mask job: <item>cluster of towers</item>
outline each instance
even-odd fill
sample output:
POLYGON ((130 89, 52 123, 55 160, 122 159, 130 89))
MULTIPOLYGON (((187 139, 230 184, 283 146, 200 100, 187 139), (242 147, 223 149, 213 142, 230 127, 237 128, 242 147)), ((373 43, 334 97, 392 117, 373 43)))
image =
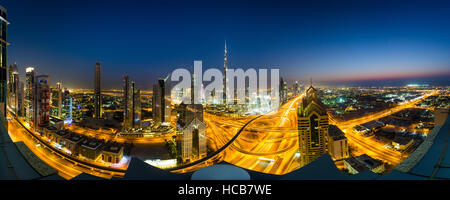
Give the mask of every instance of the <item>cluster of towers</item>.
MULTIPOLYGON (((140 89, 136 89, 135 82, 131 81, 129 75, 123 75, 123 99, 122 103, 123 113, 123 131, 129 131, 135 129, 141 128, 141 93, 140 89)), ((102 90, 101 77, 101 63, 97 62, 95 65, 94 82, 94 93, 93 97, 94 105, 94 110, 93 117, 97 119, 103 119, 102 97, 101 90, 102 90)))
POLYGON ((9 67, 8 95, 7 105, 17 116, 24 117, 26 121, 32 128, 36 129, 47 126, 49 125, 50 111, 50 96, 49 75, 38 75, 33 67, 26 67, 25 84, 19 80, 19 75, 17 65, 14 64, 9 67))

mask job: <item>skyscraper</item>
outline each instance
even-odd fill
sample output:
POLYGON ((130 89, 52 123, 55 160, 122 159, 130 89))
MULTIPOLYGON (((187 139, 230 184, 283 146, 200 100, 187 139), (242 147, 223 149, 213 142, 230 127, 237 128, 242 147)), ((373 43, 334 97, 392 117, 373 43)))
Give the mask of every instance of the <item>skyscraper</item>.
POLYGON ((141 126, 141 117, 142 113, 141 104, 141 90, 139 89, 135 90, 134 95, 133 100, 134 98, 133 105, 133 117, 134 115, 133 124, 134 128, 140 128, 141 126))
POLYGON ((19 79, 18 72, 17 64, 15 63, 9 66, 9 71, 8 94, 8 106, 16 112, 17 102, 17 97, 18 83, 19 79))
POLYGON ((124 75, 123 78, 123 104, 124 114, 123 127, 126 131, 127 130, 134 128, 139 128, 140 125, 141 115, 140 90, 136 90, 135 85, 135 83, 131 81, 130 80, 128 75, 124 75))
POLYGON ((312 85, 312 80, 310 87, 307 89, 305 97, 303 98, 298 107, 298 127, 299 139, 300 161, 300 166, 306 165, 322 155, 327 152, 326 136, 328 138, 328 115, 324 105, 318 96, 318 92, 312 85))
POLYGON ((283 104, 287 102, 287 85, 285 81, 284 81, 282 77, 280 77, 279 91, 280 93, 279 92, 280 100, 280 104, 283 104))
MULTIPOLYGON (((1 6, 0 7, 0 114, 2 114, 5 118, 6 116, 7 86, 7 54, 6 56, 7 51, 7 47, 9 44, 7 41, 7 26, 9 23, 7 20, 7 13, 6 9, 1 6)), ((7 123, 4 123, 5 127, 7 127, 7 123)))
POLYGON ((226 104, 227 104, 226 100, 227 90, 227 85, 228 81, 226 73, 228 68, 227 61, 227 52, 226 41, 225 41, 224 58, 224 70, 223 87, 223 103, 226 104))
POLYGON ((58 82, 56 87, 55 88, 51 88, 50 92, 51 100, 51 105, 50 103, 51 109, 51 115, 52 117, 61 118, 62 112, 62 92, 61 83, 58 82))
POLYGON ((50 109, 50 99, 49 80, 49 76, 47 75, 40 75, 36 77, 36 97, 35 104, 37 109, 36 110, 35 115, 36 123, 37 127, 42 127, 47 126, 49 125, 50 109))
POLYGON ((299 90, 299 86, 298 81, 295 81, 293 88, 293 95, 294 97, 298 96, 299 90))
POLYGON ((126 130, 130 129, 132 126, 132 110, 131 112, 132 106, 132 101, 130 93, 132 92, 132 89, 130 88, 131 84, 130 80, 128 75, 124 75, 123 78, 123 100, 122 104, 123 110, 123 128, 126 130))
POLYGON ((34 122, 34 110, 35 110, 33 102, 35 98, 35 77, 36 75, 33 67, 27 67, 26 69, 26 73, 25 92, 24 105, 25 115, 25 119, 30 125, 35 123, 34 122))
POLYGON ((73 98, 71 94, 70 95, 68 90, 67 90, 63 92, 62 98, 62 102, 61 111, 62 109, 61 118, 64 120, 68 120, 66 121, 71 122, 73 118, 73 98))
POLYGON ((23 117, 25 115, 24 110, 24 83, 21 81, 17 81, 18 83, 17 91, 16 92, 16 96, 17 106, 15 111, 17 115, 23 117))
POLYGON ((95 66, 95 71, 94 90, 94 113, 93 117, 96 118, 102 118, 102 108, 101 83, 101 63, 97 62, 95 66))
POLYGON ((203 158, 207 155, 206 125, 203 119, 203 108, 202 104, 186 104, 182 103, 180 106, 180 110, 178 122, 178 126, 182 129, 180 129, 177 134, 177 146, 179 154, 183 162, 191 161, 203 158))
POLYGON ((152 108, 154 123, 160 123, 169 122, 170 118, 170 104, 166 98, 165 94, 166 90, 166 79, 160 78, 159 80, 158 78, 158 83, 153 85, 152 107, 152 108))

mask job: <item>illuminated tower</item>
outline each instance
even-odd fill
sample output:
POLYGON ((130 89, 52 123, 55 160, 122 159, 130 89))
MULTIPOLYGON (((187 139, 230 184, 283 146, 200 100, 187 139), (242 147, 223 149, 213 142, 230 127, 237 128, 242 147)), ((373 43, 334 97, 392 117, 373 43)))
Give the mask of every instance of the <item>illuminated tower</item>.
POLYGON ((36 125, 39 127, 49 126, 50 108, 50 99, 49 80, 49 76, 47 75, 40 75, 36 77, 36 93, 35 108, 37 108, 35 113, 36 125))
POLYGON ((181 128, 177 133, 176 141, 179 154, 183 162, 187 162, 197 160, 207 156, 206 124, 204 121, 203 114, 203 108, 202 104, 188 104, 180 103, 179 117, 177 123, 177 127, 181 128))
POLYGON ((300 162, 300 166, 306 165, 322 155, 327 152, 326 137, 328 137, 328 129, 329 125, 328 120, 328 115, 326 111, 325 107, 318 96, 317 90, 312 86, 312 79, 311 84, 309 88, 307 89, 305 97, 303 98, 298 107, 298 128, 299 138, 300 162))
POLYGON ((125 75, 124 74, 123 87, 124 94, 123 97, 123 104, 124 114, 123 127, 126 131, 127 130, 134 128, 138 128, 140 124, 141 113, 140 98, 140 90, 136 91, 134 82, 130 81, 129 76, 125 75))
POLYGON ((56 87, 50 89, 50 100, 51 98, 50 105, 50 110, 51 110, 50 114, 52 117, 61 118, 62 114, 62 92, 61 83, 58 82, 56 87))
POLYGON ((228 66, 227 65, 227 52, 226 41, 225 41, 224 58, 224 70, 223 87, 223 102, 224 104, 228 103, 226 102, 227 86, 228 80, 226 74, 228 66))
POLYGON ((129 77, 128 75, 124 75, 123 78, 123 120, 123 128, 126 130, 130 129, 131 127, 132 120, 130 120, 130 114, 131 114, 130 110, 132 107, 132 102, 130 102, 130 82, 129 77))
POLYGON ((8 92, 8 105, 17 113, 16 109, 17 105, 17 94, 19 77, 17 65, 15 62, 14 64, 10 65, 9 69, 9 73, 8 92))
POLYGON ((34 90, 35 86, 35 77, 36 75, 33 67, 30 67, 26 68, 26 73, 25 92, 24 103, 25 117, 26 121, 31 125, 34 121, 34 106, 33 102, 35 98, 35 94, 34 90))
POLYGON ((95 66, 95 73, 94 92, 94 118, 102 118, 102 108, 101 89, 101 63, 97 62, 95 66))
POLYGON ((170 103, 166 98, 166 81, 169 76, 168 77, 164 79, 162 78, 158 79, 158 83, 153 85, 152 107, 153 118, 155 123, 159 123, 170 122, 170 103))
MULTIPOLYGON (((6 9, 1 6, 0 7, 0 114, 6 117, 6 112, 7 90, 7 54, 6 56, 7 50, 7 45, 10 45, 7 41, 7 25, 10 23, 6 20, 7 18, 7 14, 6 9)), ((7 127, 7 123, 4 123, 5 127, 7 127)))
MULTIPOLYGON (((140 128, 141 126, 141 117, 142 113, 141 104, 141 91, 142 90, 138 89, 134 92, 133 100, 133 115, 134 119, 133 120, 133 124, 134 128, 140 128)), ((134 86, 133 87, 134 89, 134 86)))

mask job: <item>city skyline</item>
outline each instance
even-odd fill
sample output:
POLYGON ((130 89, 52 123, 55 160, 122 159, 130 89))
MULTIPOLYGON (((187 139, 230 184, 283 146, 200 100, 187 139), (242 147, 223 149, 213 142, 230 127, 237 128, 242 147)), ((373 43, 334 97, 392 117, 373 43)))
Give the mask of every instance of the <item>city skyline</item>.
MULTIPOLYGON (((71 1, 44 1, 38 4, 24 0, 18 3, 0 5, 0 95, 0 180, 294 180, 448 180, 450 112, 450 38, 449 13, 450 2, 413 2, 406 4, 399 2, 342 2, 299 3, 266 1, 257 3, 193 1, 188 3, 104 1, 89 2, 71 1), (216 43, 222 43, 220 51, 215 48, 216 43)), ((187 184, 177 192, 185 194, 187 184)), ((223 186, 222 193, 231 190, 223 186)))
POLYGON ((103 83, 105 89, 121 88, 120 76, 127 74, 134 77, 137 88, 149 90, 158 77, 164 77, 173 70, 180 67, 192 69, 193 60, 202 60, 206 68, 218 68, 223 66, 223 41, 227 41, 229 68, 280 68, 280 75, 291 84, 295 80, 307 80, 311 76, 317 81, 353 85, 404 85, 416 82, 433 85, 448 85, 450 60, 447 55, 450 51, 450 32, 447 19, 449 14, 444 10, 446 3, 434 1, 430 4, 414 2, 404 6, 401 2, 392 3, 382 2, 375 6, 370 3, 352 3, 352 9, 328 1, 326 5, 310 3, 288 3, 271 8, 271 2, 263 2, 257 5, 243 3, 238 5, 234 2, 200 2, 180 3, 174 6, 165 3, 111 2, 94 2, 85 7, 83 2, 44 2, 40 3, 15 1, 3 3, 9 12, 9 46, 8 63, 17 63, 22 77, 25 66, 34 66, 39 74, 49 74, 52 86, 61 81, 63 87, 76 88, 92 88, 93 76, 82 76, 91 71, 92 64, 100 61, 103 65, 103 83), (121 39, 125 34, 134 36, 121 39), (207 13, 208 19, 203 18, 207 13))

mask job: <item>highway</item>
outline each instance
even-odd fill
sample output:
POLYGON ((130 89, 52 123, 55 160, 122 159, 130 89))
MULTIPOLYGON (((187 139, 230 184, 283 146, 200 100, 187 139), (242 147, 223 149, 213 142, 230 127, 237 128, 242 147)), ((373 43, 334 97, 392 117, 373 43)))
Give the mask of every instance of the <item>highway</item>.
MULTIPOLYGON (((23 141, 26 146, 36 155, 43 161, 58 171, 58 175, 66 179, 71 179, 76 176, 77 176, 83 172, 96 176, 108 179, 110 179, 114 176, 115 177, 121 177, 125 174, 125 170, 117 169, 107 168, 105 164, 102 166, 98 166, 93 164, 86 161, 82 161, 60 152, 60 151, 53 147, 47 142, 46 142, 30 131, 25 128, 25 126, 10 113, 8 113, 9 120, 8 131, 10 135, 14 142, 19 141, 23 141)), ((96 164, 101 165, 101 162, 96 164)))

